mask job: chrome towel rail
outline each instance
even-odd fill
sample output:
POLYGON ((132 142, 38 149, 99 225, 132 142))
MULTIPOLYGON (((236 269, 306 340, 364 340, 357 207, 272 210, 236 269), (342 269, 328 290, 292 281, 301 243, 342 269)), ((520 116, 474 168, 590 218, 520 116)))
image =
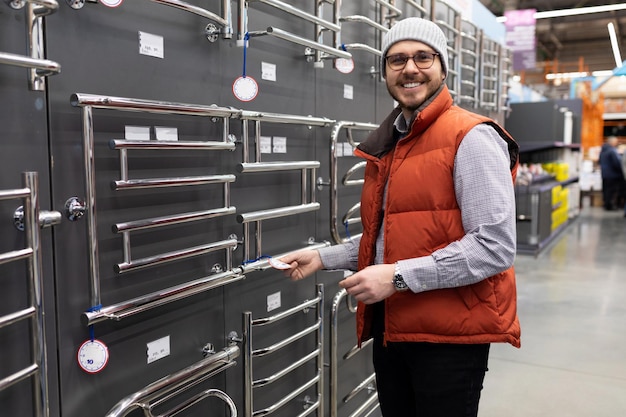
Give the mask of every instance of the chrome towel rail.
MULTIPOLYGON (((331 132, 330 145, 330 207, 330 232, 334 242, 339 243, 345 242, 349 238, 341 238, 337 222, 338 218, 338 159, 336 150, 340 132, 345 130, 347 135, 348 141, 355 148, 358 144, 354 139, 352 134, 354 130, 367 131, 371 131, 376 129, 379 125, 373 124, 343 121, 335 122, 331 132)), ((349 180, 356 171, 362 169, 365 165, 362 160, 350 168, 344 177, 342 183, 347 186, 360 185, 361 180, 349 180)))
MULTIPOLYGON (((114 183, 114 189, 147 188, 221 183, 224 187, 224 208, 230 208, 230 192, 229 183, 234 181, 235 177, 231 175, 133 180, 128 180, 127 153, 129 149, 195 149, 199 147, 204 150, 225 149, 234 149, 234 144, 229 132, 229 119, 241 112, 237 109, 215 106, 200 105, 78 93, 74 93, 69 100, 72 106, 81 108, 82 113, 83 147, 85 170, 85 187, 87 214, 87 229, 90 273, 90 302, 94 307, 101 304, 97 225, 95 170, 95 147, 93 113, 93 108, 157 114, 169 114, 223 118, 223 142, 200 142, 193 144, 186 142, 179 143, 163 142, 145 145, 132 141, 125 144, 120 141, 113 140, 109 145, 120 151, 120 172, 121 180, 114 183)), ((124 232, 123 244, 125 256, 124 262, 116 266, 121 272, 164 262, 171 259, 180 259, 211 250, 212 246, 167 253, 156 257, 143 259, 138 262, 131 262, 128 232, 124 232)), ((231 260, 228 256, 229 270, 231 260)))
POLYGON ((0 329, 24 320, 30 320, 30 347, 32 364, 10 375, 0 379, 0 391, 5 389, 27 378, 32 377, 33 395, 33 407, 36 417, 49 417, 49 409, 47 375, 47 362, 44 317, 43 286, 41 243, 39 221, 39 188, 37 172, 24 172, 22 176, 23 188, 19 189, 0 191, 0 200, 22 199, 24 210, 24 224, 26 236, 26 248, 6 253, 0 254, 0 264, 27 259, 28 301, 29 307, 0 317, 0 329))
POLYGON ((316 284, 317 294, 315 299, 306 301, 292 308, 273 316, 253 320, 251 312, 243 312, 244 338, 245 417, 258 417, 270 415, 314 386, 317 386, 317 399, 309 403, 309 407, 297 417, 303 417, 317 411, 317 417, 323 417, 323 410, 322 401, 324 397, 323 374, 323 325, 324 319, 323 315, 324 297, 323 284, 316 284), (316 333, 315 349, 284 369, 266 378, 254 379, 253 359, 273 353, 281 349, 311 333, 316 333), (281 399, 269 407, 259 410, 254 410, 254 389, 278 381, 284 376, 313 359, 316 359, 316 375, 300 386, 291 391, 281 399), (254 349, 253 328, 275 323, 302 311, 306 312, 315 307, 317 315, 315 324, 266 348, 254 349))
MULTIPOLYGON (((329 360, 330 396, 330 417, 338 417, 339 411, 338 391, 339 387, 339 356, 338 349, 339 307, 344 300, 349 311, 356 314, 356 310, 351 305, 349 296, 344 288, 343 289, 337 292, 333 300, 331 309, 330 326, 329 360)), ((342 402, 347 403, 363 390, 371 390, 371 386, 375 386, 375 376, 373 373, 366 378, 345 397, 342 402)), ((378 401, 375 388, 363 403, 350 417, 356 417, 364 415, 365 411, 374 409, 378 407, 378 401)), ((374 339, 369 339, 363 343, 361 348, 355 345, 352 349, 343 356, 343 360, 348 360, 360 352, 366 346, 372 343, 374 339)))
MULTIPOLYGON (((245 279, 245 274, 255 271, 265 270, 271 268, 268 259, 264 258, 257 261, 238 266, 230 270, 158 291, 119 303, 103 307, 97 311, 88 311, 83 313, 82 322, 87 326, 107 320, 119 321, 123 319, 172 302, 179 300, 216 288, 245 279)), ((330 242, 308 244, 307 249, 316 249, 329 246, 330 242)), ((275 256, 280 258, 291 251, 275 256)))
MULTIPOLYGON (((121 400, 107 413, 105 417, 123 417, 135 410, 142 409, 145 417, 154 417, 153 411, 155 407, 190 388, 231 367, 236 365, 235 359, 240 355, 240 349, 236 344, 232 344, 219 352, 214 353, 190 366, 156 381, 121 400)), ((228 395, 219 390, 210 389, 202 392, 176 406, 163 414, 159 414, 159 417, 168 417, 173 416, 208 397, 215 396, 226 402, 230 410, 231 417, 237 417, 237 411, 234 403, 228 395)))
POLYGON ((232 283, 242 280, 246 277, 242 273, 240 267, 235 269, 215 274, 158 291, 115 304, 103 307, 97 311, 90 311, 84 312, 81 318, 83 324, 89 326, 103 321, 110 320, 119 321, 125 318, 136 315, 157 307, 180 300, 232 283))

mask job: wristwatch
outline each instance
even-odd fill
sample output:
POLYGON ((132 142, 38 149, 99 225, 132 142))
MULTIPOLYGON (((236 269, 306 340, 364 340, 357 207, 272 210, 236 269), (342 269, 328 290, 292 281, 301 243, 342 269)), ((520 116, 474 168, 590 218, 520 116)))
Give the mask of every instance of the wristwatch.
POLYGON ((392 282, 394 286, 397 291, 405 291, 409 289, 409 288, 405 281, 400 272, 399 265, 396 261, 395 266, 395 270, 392 282))

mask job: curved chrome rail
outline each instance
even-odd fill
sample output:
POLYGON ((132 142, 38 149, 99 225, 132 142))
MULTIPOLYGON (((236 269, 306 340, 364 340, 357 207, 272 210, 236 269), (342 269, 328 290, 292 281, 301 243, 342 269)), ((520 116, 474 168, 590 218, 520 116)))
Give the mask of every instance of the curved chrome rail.
MULTIPOLYGON (((122 399, 107 413, 105 417, 122 417, 137 409, 142 409, 146 417, 154 417, 152 410, 164 402, 205 380, 235 365, 235 359, 240 355, 240 349, 236 344, 232 344, 221 351, 213 354, 202 360, 180 371, 165 377, 122 399)), ((158 415, 161 417, 173 416, 189 407, 210 396, 215 396, 226 402, 230 409, 231 417, 237 417, 237 411, 234 403, 230 397, 220 390, 208 389, 185 401, 166 412, 158 415)))

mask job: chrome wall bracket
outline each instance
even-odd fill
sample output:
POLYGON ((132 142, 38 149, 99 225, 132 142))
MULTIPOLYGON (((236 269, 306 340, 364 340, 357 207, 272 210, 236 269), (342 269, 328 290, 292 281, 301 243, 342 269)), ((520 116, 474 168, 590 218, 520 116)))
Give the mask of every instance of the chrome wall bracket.
MULTIPOLYGON (((39 225, 41 229, 55 225, 61 223, 62 216, 60 212, 56 211, 51 211, 39 210, 39 225)), ((19 206, 15 211, 13 217, 14 225, 17 230, 23 231, 25 230, 24 219, 24 210, 23 206, 19 206)))

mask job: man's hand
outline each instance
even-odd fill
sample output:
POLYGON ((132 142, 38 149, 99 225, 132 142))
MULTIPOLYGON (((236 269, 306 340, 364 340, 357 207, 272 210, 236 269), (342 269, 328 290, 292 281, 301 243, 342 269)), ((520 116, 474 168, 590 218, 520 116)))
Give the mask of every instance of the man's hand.
POLYGON ((395 271, 395 264, 380 264, 370 266, 362 270, 339 282, 339 286, 346 289, 349 294, 359 301, 369 305, 382 300, 390 296, 396 292, 395 286, 393 284, 393 278, 395 271))
POLYGON ((280 258, 280 261, 288 264, 292 267, 284 271, 285 276, 289 277, 294 281, 303 279, 319 270, 323 269, 323 265, 318 250, 305 249, 298 251, 286 255, 280 258))

